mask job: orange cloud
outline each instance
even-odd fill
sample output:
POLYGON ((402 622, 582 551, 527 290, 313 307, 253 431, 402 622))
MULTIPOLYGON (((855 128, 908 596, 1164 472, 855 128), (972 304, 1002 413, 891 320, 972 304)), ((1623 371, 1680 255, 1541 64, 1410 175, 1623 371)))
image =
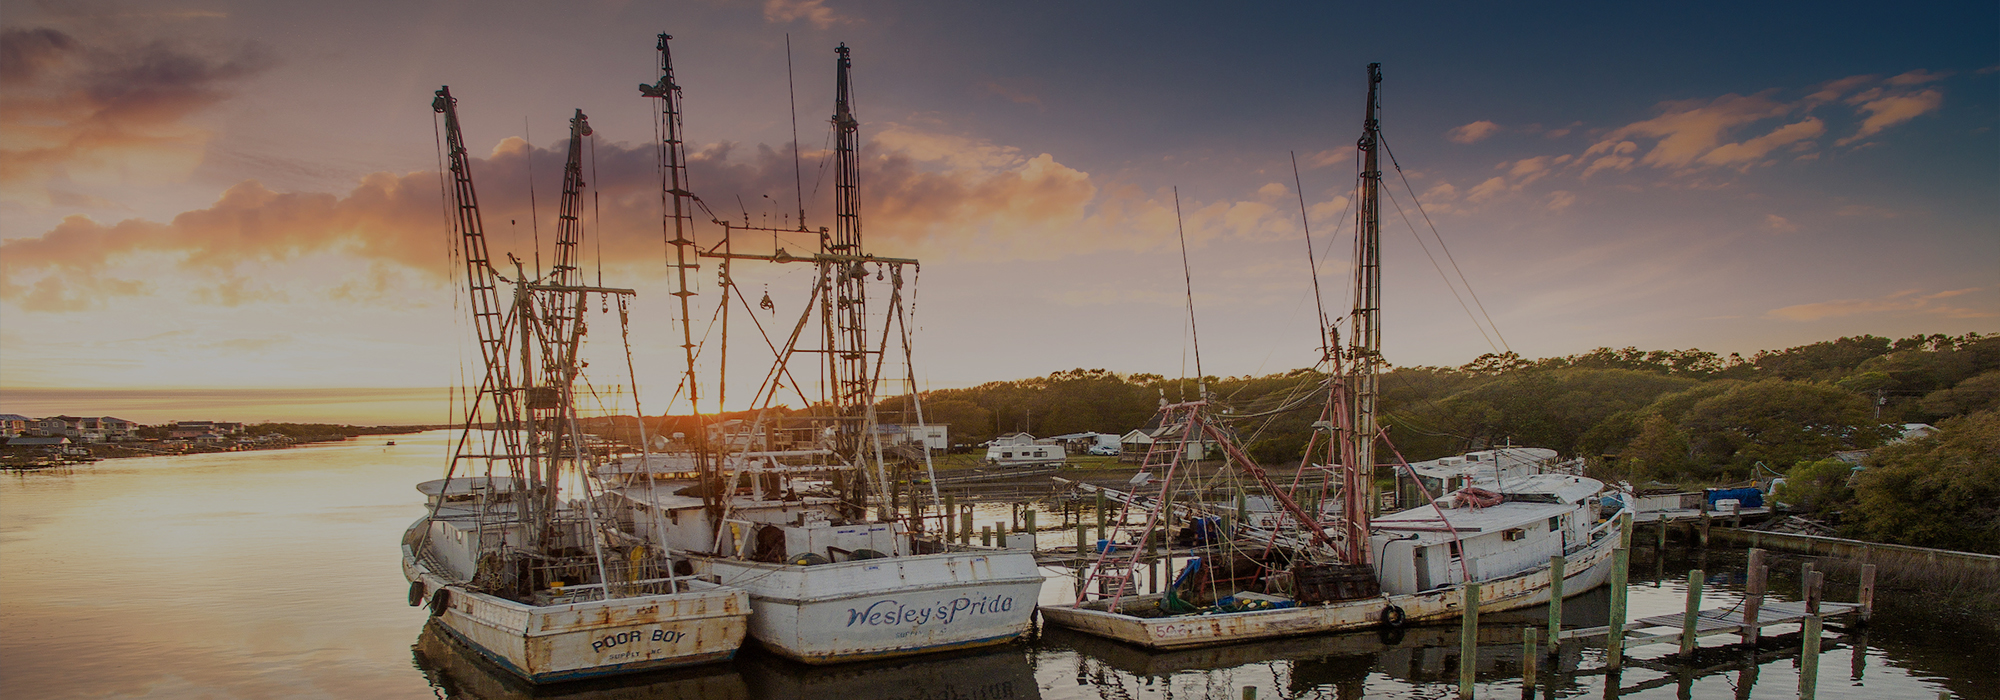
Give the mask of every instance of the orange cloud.
POLYGON ((113 49, 97 47, 55 29, 39 28, 0 31, 0 101, 0 187, 16 190, 16 197, 50 198, 43 184, 55 176, 179 177, 198 162, 209 133, 184 123, 187 118, 232 96, 226 86, 267 69, 272 62, 253 46, 228 57, 216 57, 166 41, 113 49))
POLYGON ((763 11, 766 21, 774 23, 790 22, 794 20, 803 19, 819 29, 826 29, 838 22, 850 21, 846 18, 835 15, 832 9, 825 6, 823 0, 766 0, 763 11))
POLYGON ((1628 125, 1612 131, 1586 152, 1586 156, 1604 150, 1609 150, 1633 136, 1653 138, 1656 144, 1637 161, 1655 167, 1680 169, 1688 167, 1701 157, 1717 148, 1723 135, 1731 130, 1757 121, 1782 115, 1791 110, 1790 106, 1770 100, 1768 91, 1750 96, 1728 94, 1705 103, 1694 100, 1671 102, 1662 105, 1663 114, 1652 119, 1628 125))
MULTIPOLYGON (((30 311, 72 311, 94 308, 113 298, 155 293, 163 271, 179 271, 197 283, 192 302, 231 305, 270 299, 276 289, 245 270, 294 263, 316 255, 365 262, 365 277, 332 282, 317 294, 353 300, 383 299, 387 289, 407 281, 435 284, 458 272, 446 262, 451 240, 436 172, 372 173, 346 194, 274 192, 256 181, 239 182, 208 207, 183 213, 164 223, 135 218, 110 224, 75 215, 41 235, 0 242, 0 296, 30 311)), ((1168 193, 1100 183, 1048 154, 1029 155, 979 139, 927 133, 893 125, 862 150, 861 211, 868 240, 876 250, 911 255, 986 255, 1007 258, 1050 258, 1103 249, 1136 250, 1166 245, 1175 222, 1168 193)), ((584 250, 613 267, 654 266, 664 253, 655 154, 650 145, 610 144, 596 147, 592 204, 586 208, 584 250)), ((555 148, 532 149, 519 139, 507 139, 470 165, 479 193, 485 230, 495 255, 532 242, 538 215, 540 245, 553 245, 555 206, 548 201, 566 155, 555 148), (530 170, 543 180, 543 206, 532 212, 524 192, 530 170)), ((791 155, 765 145, 750 149, 728 142, 707 145, 689 157, 693 187, 723 219, 795 227, 791 155), (743 212, 737 200, 759 201, 766 194, 782 203, 777 215, 743 212)), ((1184 201, 1190 240, 1298 235, 1294 212, 1259 200, 1274 198, 1268 186, 1244 200, 1184 201)), ((807 209, 814 225, 830 223, 832 188, 808 182, 807 209)), ((720 229, 703 223, 694 235, 711 243, 720 229)), ((1317 202, 1311 210, 1322 213, 1334 203, 1317 202)))
POLYGON ((1480 120, 1457 127, 1447 132, 1448 140, 1462 144, 1471 144, 1489 137, 1502 129, 1496 122, 1485 120, 1480 120))
POLYGON ((1943 94, 1935 89, 1926 89, 1913 94, 1890 94, 1860 102, 1859 110, 1868 114, 1855 134, 1837 141, 1836 145, 1844 146, 1874 135, 1889 127, 1899 124, 1941 107, 1943 94))
POLYGON ((1951 318, 1983 318, 2000 317, 2000 312, 1941 304, 1935 302, 1981 290, 1983 288, 1967 288, 1921 295, 1915 290, 1905 290, 1875 299, 1844 299, 1788 306, 1766 312, 1765 317, 1799 321, 1810 321, 1826 318, 1885 312, 1923 313, 1951 318))

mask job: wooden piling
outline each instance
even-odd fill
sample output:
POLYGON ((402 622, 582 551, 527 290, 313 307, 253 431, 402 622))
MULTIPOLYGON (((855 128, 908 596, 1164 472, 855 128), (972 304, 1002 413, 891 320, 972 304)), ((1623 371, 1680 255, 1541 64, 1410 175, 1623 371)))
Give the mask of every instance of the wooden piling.
POLYGON ((974 516, 971 504, 963 504, 960 516, 961 525, 960 530, 963 544, 969 546, 972 538, 974 516))
POLYGON ((1037 531, 1036 522, 1037 513, 1031 508, 1024 508, 1023 514, 1024 532, 1033 533, 1037 531))
POLYGON ((1538 630, 1533 627, 1524 627, 1523 632, 1523 643, 1522 658, 1523 678, 1522 682, 1524 694, 1532 694, 1533 690, 1536 685, 1537 667, 1539 656, 1538 642, 1537 638, 1538 630))
POLYGON ((1620 514, 1620 539, 1619 548, 1629 549, 1631 545, 1633 537, 1634 520, 1631 511, 1627 510, 1620 514))
POLYGON ((1816 685, 1821 647, 1822 620, 1816 613, 1805 617, 1802 634, 1802 645, 1799 663, 1799 700, 1813 700, 1816 696, 1816 685))
POLYGON ((1663 553, 1667 544, 1667 535, 1668 525, 1664 517, 1658 524, 1656 533, 1657 537, 1656 550, 1656 557, 1659 553, 1663 553))
POLYGON ((1077 557, 1086 557, 1091 556, 1094 552, 1088 541, 1088 525, 1080 520, 1076 526, 1077 557))
POLYGON ((1548 624, 1548 637, 1550 646, 1555 648, 1560 638, 1564 600, 1564 591, 1566 560, 1562 555, 1550 556, 1550 590, 1548 624))
POLYGON ((1808 615, 1819 616, 1824 576, 1822 572, 1812 571, 1807 574, 1804 586, 1804 600, 1808 615))
POLYGON ((1700 519, 1699 542, 1701 548, 1707 548, 1709 544, 1712 517, 1709 511, 1704 507, 1701 513, 1700 519))
MULTIPOLYGON (((1007 524, 1008 528, 1005 532, 1020 532, 1021 514, 1024 504, 1018 503, 1014 503, 1010 505, 1010 519, 1007 524)), ((998 523, 996 523, 996 529, 998 529, 998 523)))
POLYGON ((993 526, 981 526, 981 540, 983 546, 992 546, 993 542, 993 526))
POLYGON ((1468 582, 1463 585, 1463 608, 1462 615, 1458 697, 1462 700, 1469 700, 1473 699, 1477 654, 1478 611, 1480 599, 1480 585, 1476 582, 1468 582))
POLYGON ((1877 569, 1876 564, 1863 564, 1858 592, 1859 614, 1859 620, 1863 623, 1869 622, 1872 618, 1873 606, 1877 569))
POLYGON ((1685 659, 1691 659, 1698 645, 1697 628, 1701 610, 1702 589, 1705 582, 1704 572, 1699 569, 1688 571, 1688 588, 1680 640, 1680 655, 1685 659))
POLYGON ((1621 547, 1613 552, 1613 568, 1610 578, 1610 605, 1606 644, 1607 668, 1615 671, 1622 667, 1622 654, 1624 643, 1627 612, 1629 549, 1621 547))
POLYGON ((1765 550, 1753 547, 1749 552, 1745 588, 1745 599, 1742 607, 1744 627, 1740 634, 1743 644, 1756 645, 1761 633, 1760 614, 1768 578, 1768 568, 1765 564, 1765 550))
POLYGON ((1106 539, 1107 509, 1107 497, 1102 489, 1096 491, 1096 531, 1098 539, 1106 539))
POLYGON ((948 493, 943 496, 944 500, 943 519, 943 529, 944 541, 949 543, 955 540, 957 535, 956 518, 957 508, 955 496, 948 493))
POLYGON ((1242 700, 1255 700, 1257 695, 1256 688, 1253 686, 1243 686, 1241 693, 1242 700))

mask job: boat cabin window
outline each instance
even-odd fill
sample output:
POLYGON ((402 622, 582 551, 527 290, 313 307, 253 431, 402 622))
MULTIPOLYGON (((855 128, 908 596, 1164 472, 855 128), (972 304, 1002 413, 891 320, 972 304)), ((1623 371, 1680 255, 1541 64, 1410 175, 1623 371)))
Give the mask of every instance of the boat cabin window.
POLYGON ((1449 542, 1449 552, 1452 557, 1457 557, 1461 556, 1461 543, 1455 540, 1449 542))
POLYGON ((1548 519, 1548 526, 1549 530, 1554 531, 1560 529, 1560 516, 1553 516, 1548 519))
POLYGON ((1517 541, 1525 538, 1525 528, 1511 528, 1503 532, 1503 539, 1506 541, 1517 541))

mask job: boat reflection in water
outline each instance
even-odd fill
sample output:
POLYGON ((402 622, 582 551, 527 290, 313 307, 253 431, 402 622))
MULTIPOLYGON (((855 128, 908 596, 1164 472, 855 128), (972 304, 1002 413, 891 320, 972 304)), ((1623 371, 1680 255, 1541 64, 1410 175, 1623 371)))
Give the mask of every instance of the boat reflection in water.
POLYGON ((732 664, 714 664, 536 686, 497 666, 455 640, 434 619, 425 625, 413 647, 413 662, 440 697, 455 700, 498 700, 520 698, 567 698, 575 700, 744 700, 751 697, 741 674, 732 664))
POLYGON ((940 698, 992 700, 1033 700, 1040 697, 1027 647, 1014 643, 994 649, 824 667, 789 661, 758 648, 745 648, 733 662, 547 685, 533 685, 493 665, 440 630, 435 621, 426 625, 413 648, 413 661, 440 696, 452 700, 501 700, 523 698, 563 698, 573 700, 781 700, 930 700, 940 698))

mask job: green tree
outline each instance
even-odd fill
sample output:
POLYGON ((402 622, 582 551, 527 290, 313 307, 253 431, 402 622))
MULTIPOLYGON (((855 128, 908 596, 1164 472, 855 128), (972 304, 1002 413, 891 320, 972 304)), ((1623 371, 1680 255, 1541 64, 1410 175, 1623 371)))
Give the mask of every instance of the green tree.
POLYGON ((1938 433, 1878 449, 1857 481, 1852 531, 1868 540, 2000 554, 2000 412, 1988 410, 1940 422, 1938 433))
POLYGON ((1656 413, 1641 419, 1639 433, 1622 452, 1619 460, 1625 471, 1634 478, 1680 479, 1691 471, 1690 446, 1687 434, 1667 418, 1656 413))
POLYGON ((1814 461, 1800 461, 1786 473, 1785 482, 1772 496, 1779 501, 1821 517, 1833 516, 1852 503, 1854 492, 1847 484, 1853 472, 1853 465, 1836 459, 1825 459, 1814 461))
POLYGON ((1947 417, 2000 408, 2000 370, 1985 372, 1960 382, 1952 388, 1935 391, 1924 396, 1919 403, 1920 409, 1929 416, 1947 417))
POLYGON ((1697 461, 1695 477, 1722 477, 1730 473, 1747 474, 1751 463, 1788 464, 1825 457, 1836 451, 1872 447, 1885 437, 1885 432, 1874 421, 1864 398, 1832 387, 1781 380, 1768 380, 1736 386, 1691 406, 1681 424, 1689 433, 1697 461))

